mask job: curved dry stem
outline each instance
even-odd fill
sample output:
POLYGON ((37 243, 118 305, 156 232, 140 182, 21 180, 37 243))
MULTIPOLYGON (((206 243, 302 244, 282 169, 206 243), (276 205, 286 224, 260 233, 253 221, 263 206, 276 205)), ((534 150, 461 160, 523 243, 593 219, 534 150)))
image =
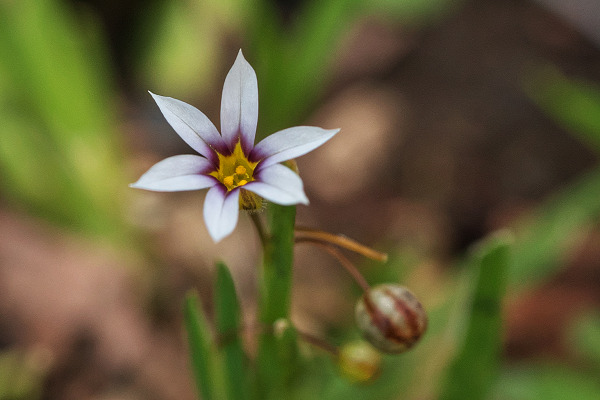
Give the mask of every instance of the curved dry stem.
POLYGON ((338 348, 323 339, 317 337, 311 334, 297 330, 298 335, 303 341, 321 349, 329 353, 335 357, 338 357, 339 353, 338 348))
POLYGON ((310 239, 316 242, 326 243, 335 245, 357 253, 374 260, 382 262, 386 262, 388 258, 388 254, 380 252, 361 244, 354 240, 342 235, 330 233, 310 228, 296 226, 295 229, 299 239, 310 239))
MULTIPOLYGON (((268 326, 257 324, 246 324, 241 326, 237 332, 233 332, 229 335, 218 335, 215 339, 217 343, 217 346, 223 346, 228 344, 232 340, 233 336, 242 333, 248 333, 251 335, 255 335, 259 333, 266 333, 276 335, 278 328, 272 325, 268 326)), ((321 349, 335 357, 339 356, 339 351, 337 347, 323 339, 315 336, 313 334, 299 330, 295 325, 294 328, 301 340, 311 345, 321 349)))
POLYGON ((368 291, 371 287, 363 276, 350 260, 341 253, 337 248, 330 244, 321 242, 321 241, 310 238, 296 238, 296 243, 310 243, 319 247, 326 251, 338 260, 340 263, 347 271, 364 291, 368 291))

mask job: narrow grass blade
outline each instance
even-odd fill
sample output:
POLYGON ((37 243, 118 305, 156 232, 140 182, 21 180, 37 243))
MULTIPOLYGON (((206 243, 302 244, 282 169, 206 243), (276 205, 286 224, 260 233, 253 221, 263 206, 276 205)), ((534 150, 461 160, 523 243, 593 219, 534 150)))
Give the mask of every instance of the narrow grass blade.
POLYGON ((562 365, 543 365, 531 365, 519 367, 514 367, 503 373, 493 394, 490 398, 494 400, 596 400, 600 398, 600 383, 597 376, 583 373, 562 365))
POLYGON ((292 206, 279 206, 274 204, 269 207, 269 216, 270 236, 266 243, 260 287, 259 321, 261 325, 261 334, 259 338, 259 352, 257 358, 257 375, 255 395, 261 399, 266 398, 267 388, 270 395, 284 391, 284 387, 288 384, 296 363, 296 345, 294 335, 278 335, 274 330, 276 321, 289 323, 289 314, 291 295, 294 236, 295 213, 296 209, 292 206))
POLYGON ((443 400, 465 399, 476 400, 485 398, 498 374, 502 332, 501 304, 506 284, 506 273, 509 261, 509 248, 510 238, 506 233, 491 238, 482 244, 470 265, 475 275, 472 298, 462 347, 451 364, 440 397, 443 400))
POLYGON ((225 379, 225 385, 229 400, 244 400, 249 398, 248 384, 245 363, 245 358, 240 335, 241 330, 240 321, 240 307, 232 277, 228 269, 224 263, 217 263, 217 280, 215 296, 216 328, 220 350, 223 355, 225 379))
POLYGON ((578 317, 573 324, 570 330, 570 340, 568 341, 580 357, 590 363, 590 367, 594 368, 597 373, 600 373, 600 312, 596 311, 589 311, 578 317))
POLYGON ((9 171, 0 184, 14 199, 31 210, 55 222, 89 234, 106 236, 121 244, 129 238, 122 220, 122 192, 126 189, 115 122, 116 117, 106 51, 102 44, 102 36, 92 20, 76 19, 72 9, 64 2, 56 0, 23 0, 16 2, 0 2, 0 54, 7 55, 0 58, 0 127, 23 131, 12 132, 10 140, 24 145, 34 141, 34 146, 21 147, 1 152, 0 162, 9 171), (48 182, 34 188, 34 193, 29 189, 40 177, 48 178, 48 182), (14 139, 18 133, 27 137, 14 139), (27 121, 21 128, 19 120, 27 121), (50 186, 46 197, 45 186, 50 186), (29 171, 33 165, 36 171, 29 171))
POLYGON ((556 271, 560 263, 573 247, 587 227, 597 223, 597 219, 600 214, 600 169, 595 169, 576 180, 546 202, 532 217, 530 221, 525 221, 516 231, 516 239, 510 273, 510 285, 520 286, 537 283, 556 271))
POLYGON ((593 82, 587 82, 568 79, 555 70, 551 69, 544 69, 536 74, 526 88, 529 94, 546 113, 575 136, 580 138, 594 150, 600 151, 600 87, 594 86, 593 82))
POLYGON ((216 365, 215 352, 209 327, 201 310, 197 294, 193 292, 186 295, 184 310, 185 325, 188 337, 193 372, 198 390, 203 400, 210 400, 218 398, 216 388, 216 365))

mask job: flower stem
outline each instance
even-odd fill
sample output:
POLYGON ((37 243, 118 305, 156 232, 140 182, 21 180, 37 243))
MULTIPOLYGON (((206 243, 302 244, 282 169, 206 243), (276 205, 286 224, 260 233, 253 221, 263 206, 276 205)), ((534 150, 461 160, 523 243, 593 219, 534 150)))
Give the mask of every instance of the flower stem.
MULTIPOLYGON (((263 326, 272 326, 278 319, 289 319, 289 314, 291 299, 292 273, 295 215, 296 209, 292 206, 280 206, 272 203, 268 210, 268 221, 270 232, 264 243, 264 254, 259 286, 259 323, 263 326)), ((267 393, 277 393, 283 396, 296 364, 297 345, 295 332, 291 330, 281 337, 263 333, 259 337, 259 348, 257 358, 257 377, 255 391, 255 398, 264 399, 267 393)))
POLYGON ((257 232, 264 250, 267 244, 267 241, 268 237, 265 230, 263 223, 258 213, 254 212, 253 211, 250 215, 257 232))
POLYGON ((386 262, 388 258, 387 254, 379 252, 373 249, 361 244, 354 240, 344 236, 304 227, 297 226, 295 229, 299 237, 305 239, 310 239, 315 242, 319 242, 331 244, 353 251, 366 257, 381 262, 386 262))
POLYGON ((338 357, 339 351, 337 347, 326 341, 320 338, 308 333, 297 330, 299 338, 305 342, 310 344, 315 347, 319 348, 325 351, 335 357, 338 357))
POLYGON ((332 245, 328 243, 324 243, 312 238, 297 238, 295 243, 310 243, 322 248, 337 259, 340 263, 347 271, 364 291, 368 291, 371 287, 363 276, 350 260, 346 257, 336 248, 332 245))

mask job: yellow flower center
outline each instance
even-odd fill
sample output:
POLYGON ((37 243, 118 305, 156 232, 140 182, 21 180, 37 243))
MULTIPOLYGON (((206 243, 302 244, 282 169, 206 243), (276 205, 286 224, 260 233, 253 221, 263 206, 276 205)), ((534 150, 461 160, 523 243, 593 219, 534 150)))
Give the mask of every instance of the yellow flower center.
POLYGON ((243 152, 240 142, 238 142, 235 147, 233 152, 229 155, 225 156, 217 152, 219 162, 219 166, 217 170, 210 173, 210 175, 214 177, 224 184, 228 191, 230 191, 237 187, 242 186, 254 180, 253 174, 258 162, 250 162, 243 152))
MULTIPOLYGON (((219 163, 218 169, 209 174, 217 179, 230 191, 234 189, 245 185, 250 182, 254 181, 253 173, 258 163, 249 161, 242 149, 240 142, 238 142, 235 147, 233 152, 229 155, 225 156, 217 152, 219 163)), ((240 209, 251 211, 260 210, 263 206, 263 201, 261 197, 249 191, 242 189, 240 193, 240 209)))

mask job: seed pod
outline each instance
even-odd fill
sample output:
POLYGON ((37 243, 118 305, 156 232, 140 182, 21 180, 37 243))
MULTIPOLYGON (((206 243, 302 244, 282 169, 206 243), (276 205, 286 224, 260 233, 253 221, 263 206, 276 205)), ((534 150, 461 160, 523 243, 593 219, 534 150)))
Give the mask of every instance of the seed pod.
POLYGON ((419 301, 406 287, 394 284, 383 284, 372 288, 364 293, 357 303, 355 311, 357 324, 363 335, 373 346, 386 353, 401 353, 413 346, 427 329, 427 315, 419 301))

